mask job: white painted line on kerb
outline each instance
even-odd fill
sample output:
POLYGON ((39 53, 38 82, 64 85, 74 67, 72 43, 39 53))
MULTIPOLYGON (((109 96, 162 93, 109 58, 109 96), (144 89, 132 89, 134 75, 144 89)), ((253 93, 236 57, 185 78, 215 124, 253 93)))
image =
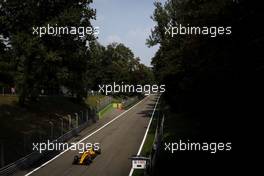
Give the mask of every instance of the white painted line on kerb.
MULTIPOLYGON (((159 101, 161 95, 160 95, 157 100, 151 116, 151 119, 150 120, 146 131, 141 144, 139 149, 137 155, 140 155, 142 149, 144 144, 149 130, 153 117, 156 110, 157 105, 159 101)), ((132 175, 134 171, 134 170, 132 167, 129 174, 129 176, 133 176, 132 175)))
MULTIPOLYGON (((148 96, 146 97, 139 102, 137 103, 133 106, 116 117, 98 129, 91 133, 87 136, 82 139, 76 143, 74 144, 76 145, 80 144, 82 142, 98 132, 116 120, 126 113, 139 104, 148 97, 150 96, 148 96)), ((24 176, 28 176, 32 174, 38 170, 42 168, 48 164, 62 155, 66 152, 73 148, 74 146, 74 145, 69 148, 68 148, 51 159, 44 163, 40 166, 31 171, 24 176)))

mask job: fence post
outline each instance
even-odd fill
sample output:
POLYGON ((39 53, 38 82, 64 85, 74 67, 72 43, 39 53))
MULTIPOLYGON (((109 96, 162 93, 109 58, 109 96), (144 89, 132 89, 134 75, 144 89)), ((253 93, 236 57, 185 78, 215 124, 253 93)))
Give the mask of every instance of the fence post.
POLYGON ((54 125, 52 121, 49 121, 49 123, 51 126, 51 136, 50 137, 52 141, 54 136, 53 131, 54 125))
POLYGON ((66 115, 68 116, 69 128, 70 131, 71 129, 71 115, 70 114, 66 115))
POLYGON ((2 141, 0 141, 0 150, 1 162, 1 166, 2 168, 5 164, 4 159, 4 142, 2 141))
POLYGON ((62 137, 64 132, 63 127, 63 118, 59 118, 61 121, 61 135, 62 137))
POLYGON ((26 151, 26 143, 27 143, 26 139, 26 135, 27 134, 23 133, 23 150, 24 154, 26 151))
POLYGON ((75 113, 76 123, 76 129, 78 126, 78 113, 75 113))
POLYGON ((81 113, 81 125, 84 121, 84 114, 82 110, 81 113))
POLYGON ((37 132, 38 136, 38 141, 41 142, 42 142, 41 133, 41 126, 39 125, 37 125, 37 130, 38 128, 37 132))
POLYGON ((88 113, 89 113, 87 109, 86 111, 86 122, 88 122, 88 113))

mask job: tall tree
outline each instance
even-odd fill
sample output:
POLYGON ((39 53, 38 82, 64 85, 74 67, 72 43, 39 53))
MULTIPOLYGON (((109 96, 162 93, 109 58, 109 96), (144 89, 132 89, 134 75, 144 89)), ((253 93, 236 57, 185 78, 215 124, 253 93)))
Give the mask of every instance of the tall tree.
POLYGON ((68 88, 76 97, 80 98, 85 95, 85 74, 89 57, 86 46, 86 42, 94 39, 93 35, 89 35, 85 34, 82 38, 77 35, 61 35, 53 36, 45 35, 41 37, 36 35, 32 35, 33 27, 49 26, 78 27, 92 27, 90 20, 95 18, 95 11, 89 6, 92 0, 83 0, 57 1, 53 0, 47 1, 38 0, 40 1, 27 0, 22 3, 16 0, 12 1, 2 1, 0 5, 1 9, 1 24, 3 28, 2 34, 8 37, 15 59, 15 64, 17 69, 15 78, 20 96, 20 103, 23 104, 27 98, 31 98, 35 99, 39 93, 41 89, 50 90, 58 90, 62 85, 68 88))
POLYGON ((224 137, 231 137, 236 114, 234 105, 238 105, 240 101, 239 90, 244 87, 243 82, 252 74, 253 78, 261 76, 263 71, 263 63, 260 59, 263 54, 260 49, 263 44, 263 35, 262 28, 253 28, 264 16, 259 4, 242 0, 240 1, 221 0, 213 1, 188 0, 184 1, 176 0, 168 0, 163 4, 159 2, 155 3, 155 10, 152 18, 156 24, 147 42, 149 46, 160 44, 160 47, 152 61, 154 73, 158 81, 166 84, 166 91, 165 98, 172 110, 196 113, 204 126, 203 131, 209 130, 211 134, 224 137), (165 35, 165 28, 172 26, 179 24, 186 26, 218 26, 232 26, 232 34, 214 37, 199 35, 179 35, 172 37, 169 35, 165 35), (217 120, 217 124, 210 123, 212 119, 217 120), (225 126, 225 131, 222 130, 225 126), (214 114, 212 118, 211 114, 214 114))
POLYGON ((97 90, 99 84, 110 84, 114 82, 120 83, 133 84, 148 84, 153 83, 153 77, 151 69, 140 63, 140 59, 134 55, 130 48, 126 47, 123 43, 112 43, 105 47, 101 45, 97 42, 93 42, 90 47, 90 54, 92 59, 89 62, 89 68, 87 72, 87 78, 89 85, 93 90, 97 90))

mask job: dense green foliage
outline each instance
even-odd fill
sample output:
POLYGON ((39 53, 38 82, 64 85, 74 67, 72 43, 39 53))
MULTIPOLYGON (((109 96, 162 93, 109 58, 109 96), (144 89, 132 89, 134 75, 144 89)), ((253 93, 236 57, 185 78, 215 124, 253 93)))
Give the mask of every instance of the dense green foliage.
POLYGON ((151 69, 140 63, 139 58, 135 57, 132 51, 127 47, 122 44, 114 43, 110 44, 106 47, 103 46, 96 42, 91 43, 91 51, 92 61, 88 70, 88 78, 91 78, 91 82, 97 82, 91 85, 105 84, 114 83, 112 82, 120 83, 124 82, 125 83, 134 85, 139 84, 146 84, 153 83, 154 79, 152 74, 151 69))
POLYGON ((75 35, 68 35, 64 34, 58 35, 42 35, 44 36, 33 35, 33 27, 51 26, 86 27, 92 27, 91 21, 96 19, 96 11, 90 7, 92 0, 72 0, 68 1, 60 0, 39 1, 27 0, 23 2, 16 0, 10 1, 1 1, 0 6, 0 80, 1 86, 15 86, 18 91, 20 99, 20 103, 23 104, 28 100, 36 100, 43 89, 46 94, 62 94, 62 89, 68 91, 68 94, 73 96, 80 100, 86 96, 88 90, 98 90, 98 83, 119 82, 121 81, 137 83, 151 74, 150 69, 139 63, 139 59, 135 57, 131 50, 122 44, 111 44, 106 47, 100 45, 96 40, 96 36, 86 34, 82 37, 75 35))
POLYGON ((155 10, 152 18, 156 24, 147 42, 148 46, 161 45, 152 62, 155 76, 159 83, 166 84, 166 91, 163 97, 163 110, 165 117, 164 142, 179 142, 179 140, 194 142, 232 142, 232 148, 231 152, 219 152, 213 155, 205 152, 183 151, 172 154, 166 150, 162 150, 155 168, 155 175, 168 175, 175 173, 182 175, 205 175, 235 173, 248 169, 248 152, 251 158, 257 156, 251 151, 257 151, 252 143, 246 141, 251 140, 260 134, 252 133, 252 127, 257 129, 256 122, 262 112, 263 87, 264 59, 264 33, 261 24, 264 18, 262 2, 242 0, 167 0, 164 4, 155 2, 155 10), (173 26, 177 24, 196 26, 232 26, 232 34, 218 36, 213 38, 208 35, 176 35, 172 37, 165 34, 165 27, 173 26))
POLYGON ((13 54, 8 56, 12 61, 15 66, 14 83, 19 91, 20 97, 20 103, 23 105, 27 97, 35 100, 41 89, 50 90, 58 90, 61 85, 65 86, 79 97, 83 96, 85 88, 83 83, 89 55, 87 55, 85 44, 86 44, 86 40, 91 41, 93 39, 88 35, 82 38, 77 37, 73 35, 67 36, 62 35, 58 36, 50 36, 46 35, 42 37, 34 36, 32 34, 32 27, 39 26, 46 26, 46 24, 64 26, 91 26, 90 20, 95 18, 95 11, 88 6, 93 1, 86 1, 82 0, 78 1, 37 1, 27 0, 22 3, 19 1, 3 1, 1 4, 1 33, 7 40, 10 47, 5 49, 10 51, 13 54))
POLYGON ((169 0, 164 4, 157 2, 155 4, 156 8, 152 17, 156 25, 147 41, 148 46, 159 44, 160 48, 156 54, 152 61, 155 76, 160 83, 166 84, 167 91, 165 95, 165 100, 174 112, 180 112, 195 113, 194 117, 201 123, 204 136, 225 138, 230 139, 233 134, 233 128, 235 124, 238 113, 244 105, 245 99, 248 92, 244 91, 247 86, 256 86, 253 81, 262 75, 263 71, 263 41, 263 29, 258 25, 260 21, 263 21, 263 11, 260 4, 241 0, 237 1, 225 0, 210 1, 210 0, 169 0), (165 28, 178 24, 196 26, 232 26, 232 34, 213 37, 202 35, 179 35, 172 37, 165 34, 165 28))

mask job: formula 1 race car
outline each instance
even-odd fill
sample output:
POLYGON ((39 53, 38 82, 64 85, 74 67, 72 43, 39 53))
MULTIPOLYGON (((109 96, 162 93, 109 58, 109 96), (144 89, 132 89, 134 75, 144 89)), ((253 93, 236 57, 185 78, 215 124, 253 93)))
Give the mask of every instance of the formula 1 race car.
POLYGON ((78 156, 79 155, 75 155, 73 160, 72 164, 81 165, 87 165, 91 164, 93 160, 97 155, 101 154, 101 149, 96 150, 93 148, 89 148, 78 156))

